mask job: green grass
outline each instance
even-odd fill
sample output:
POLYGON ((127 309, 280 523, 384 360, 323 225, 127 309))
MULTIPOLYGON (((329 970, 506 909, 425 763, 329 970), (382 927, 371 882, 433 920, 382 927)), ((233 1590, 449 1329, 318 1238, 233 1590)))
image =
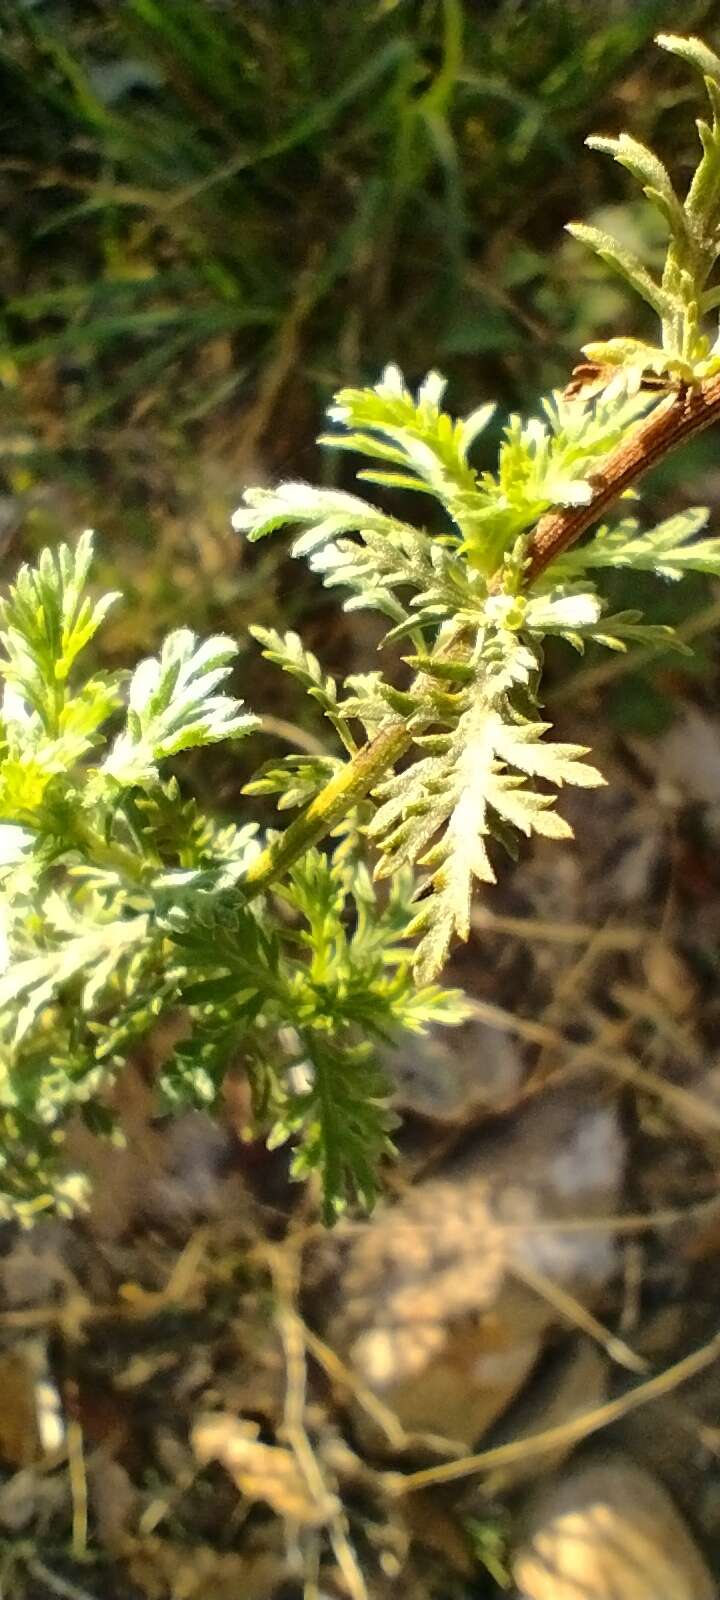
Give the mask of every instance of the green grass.
MULTIPOLYGON (((317 477, 332 470, 314 449, 322 409, 337 384, 370 381, 391 358, 413 378, 437 363, 450 376, 452 402, 460 411, 492 393, 509 407, 533 403, 537 392, 563 380, 583 339, 622 327, 626 297, 561 231, 570 216, 612 206, 622 226, 637 229, 637 211, 621 174, 583 149, 585 133, 631 121, 638 137, 676 128, 679 166, 689 134, 672 64, 648 46, 657 29, 678 25, 675 0, 353 0, 115 0, 7 0, 0 21, 1 212, 6 292, 0 327, 0 466, 30 552, 87 521, 99 528, 108 563, 102 581, 119 582, 132 602, 114 646, 128 659, 178 622, 243 630, 249 618, 270 622, 279 603, 287 625, 310 604, 274 554, 259 565, 228 531, 228 517, 245 482, 265 473, 317 477)), ((682 26, 707 29, 718 7, 713 0, 688 0, 682 26)))
POLYGON ((609 6, 588 0, 511 0, 480 6, 457 0, 328 6, 325 0, 213 5, 207 0, 121 0, 116 6, 10 2, 2 42, 10 290, 4 344, 21 368, 52 358, 72 368, 73 396, 65 421, 66 448, 81 448, 89 428, 126 420, 140 397, 144 415, 183 439, 196 423, 221 409, 243 416, 264 443, 276 432, 282 389, 301 390, 305 412, 314 411, 337 381, 372 376, 389 351, 411 372, 452 355, 459 365, 485 357, 504 370, 505 390, 535 391, 539 368, 557 364, 576 333, 573 305, 547 291, 546 247, 575 205, 578 187, 599 182, 581 139, 605 103, 616 115, 618 87, 653 35, 676 11, 664 0, 609 6), (262 388, 276 365, 278 394, 262 388))

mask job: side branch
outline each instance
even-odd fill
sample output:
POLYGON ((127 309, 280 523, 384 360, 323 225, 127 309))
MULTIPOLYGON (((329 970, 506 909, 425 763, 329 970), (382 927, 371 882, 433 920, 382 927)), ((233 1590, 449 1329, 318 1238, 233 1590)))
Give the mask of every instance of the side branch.
MULTIPOLYGON (((669 452, 720 418, 720 374, 693 388, 675 392, 609 456, 603 467, 592 475, 593 497, 587 505, 548 512, 540 519, 530 542, 526 584, 531 584, 561 552, 577 541, 627 489, 669 452)), ((321 841, 343 817, 351 805, 371 791, 413 743, 405 721, 399 717, 388 722, 338 773, 306 808, 252 863, 244 880, 245 890, 252 895, 271 886, 310 846, 321 841)), ((460 642, 461 630, 452 631, 440 653, 450 655, 460 642)))
POLYGON ((368 794, 409 748, 412 741, 404 721, 399 718, 389 722, 348 761, 334 778, 329 781, 309 805, 250 865, 243 881, 243 888, 250 896, 265 889, 309 849, 324 838, 356 802, 368 794))
MULTIPOLYGON (((405 718, 390 718, 323 788, 306 808, 251 864, 243 881, 244 888, 250 896, 268 887, 308 849, 325 838, 355 803, 366 796, 410 749, 412 737, 405 718)), ((463 629, 456 626, 450 629, 437 651, 438 657, 449 658, 461 647, 463 629)), ((415 686, 423 680, 421 673, 415 681, 415 686)))
POLYGON ((580 538, 616 500, 621 494, 671 451, 720 418, 720 374, 694 387, 682 389, 674 393, 609 456, 602 467, 588 478, 594 488, 593 498, 586 505, 547 512, 539 521, 529 544, 530 562, 525 581, 530 585, 552 562, 556 557, 580 538))

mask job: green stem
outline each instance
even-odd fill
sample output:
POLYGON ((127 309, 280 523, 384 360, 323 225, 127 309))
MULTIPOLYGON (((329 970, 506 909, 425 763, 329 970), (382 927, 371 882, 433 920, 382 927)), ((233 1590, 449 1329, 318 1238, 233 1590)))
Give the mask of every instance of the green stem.
POLYGON ((280 836, 261 853, 248 869, 243 886, 251 895, 263 890, 284 873, 305 851, 325 837, 355 803, 366 795, 409 748, 412 739, 404 720, 396 719, 384 726, 341 770, 320 792, 301 815, 290 824, 280 836))
MULTIPOLYGON (((373 738, 367 742, 320 792, 301 815, 251 864, 242 885, 250 895, 263 890, 284 873, 305 851, 325 837, 355 803, 366 796, 410 748, 412 737, 405 719, 397 718, 385 724, 373 738)), ((461 625, 444 624, 436 652, 438 660, 449 657, 459 648, 465 630, 461 625)), ((428 675, 420 673, 414 680, 413 689, 417 690, 428 675)))

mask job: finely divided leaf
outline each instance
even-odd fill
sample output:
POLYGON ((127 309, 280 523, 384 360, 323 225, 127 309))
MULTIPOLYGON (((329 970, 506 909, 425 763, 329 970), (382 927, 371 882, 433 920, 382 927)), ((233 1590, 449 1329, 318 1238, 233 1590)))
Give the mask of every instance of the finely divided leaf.
POLYGON ((259 718, 241 711, 242 702, 214 690, 228 676, 236 650, 233 640, 219 635, 199 643, 191 631, 183 628, 167 636, 159 657, 145 659, 136 669, 130 683, 126 726, 100 770, 123 787, 150 785, 156 783, 158 763, 186 749, 245 735, 259 727, 259 718))

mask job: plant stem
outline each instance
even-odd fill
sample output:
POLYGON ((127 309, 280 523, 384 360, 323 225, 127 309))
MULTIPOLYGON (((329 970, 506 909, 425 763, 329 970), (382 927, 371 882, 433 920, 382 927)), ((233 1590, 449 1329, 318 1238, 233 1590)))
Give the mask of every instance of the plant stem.
POLYGON ((292 822, 250 865, 242 886, 251 894, 265 888, 288 868, 310 847, 326 836, 354 803, 365 796, 409 748, 412 738, 403 719, 394 719, 378 732, 341 770, 320 792, 301 815, 292 822))
MULTIPOLYGON (((720 417, 720 374, 694 387, 677 390, 610 455, 603 466, 588 477, 595 490, 589 503, 546 513, 539 521, 529 543, 529 564, 524 582, 529 586, 561 552, 577 541, 628 488, 670 452, 720 417)), ((412 741, 406 722, 398 717, 384 726, 317 795, 305 811, 254 860, 243 883, 250 894, 267 888, 309 848, 326 836, 354 803, 368 794, 409 748, 412 741)), ((462 631, 453 629, 439 652, 448 656, 459 643, 462 631)))
POLYGON ((595 492, 587 504, 548 512, 539 521, 529 544, 530 565, 527 570, 526 583, 531 584, 560 553, 573 544, 615 501, 622 493, 675 448, 706 428, 720 417, 720 374, 694 387, 679 389, 609 455, 603 466, 588 476, 595 492))

